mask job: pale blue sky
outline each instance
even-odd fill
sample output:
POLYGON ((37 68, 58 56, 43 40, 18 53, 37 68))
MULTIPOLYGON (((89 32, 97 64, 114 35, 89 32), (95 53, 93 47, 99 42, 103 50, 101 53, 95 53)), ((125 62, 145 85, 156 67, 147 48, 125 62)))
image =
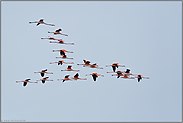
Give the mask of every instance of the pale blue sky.
POLYGON ((1 120, 25 120, 30 122, 39 121, 37 122, 55 121, 59 122, 64 121, 100 121, 139 122, 143 121, 150 122, 169 122, 178 122, 182 121, 182 2, 163 1, 147 2, 121 1, 79 2, 63 2, 59 1, 55 2, 36 2, 20 1, 22 2, 3 1, 1 4, 1 120), (76 72, 62 72, 59 70, 67 68, 66 64, 59 66, 55 64, 51 65, 49 63, 59 60, 55 58, 60 53, 53 53, 52 49, 64 49, 75 52, 73 54, 67 53, 68 57, 73 57, 75 60, 66 60, 74 62, 73 69, 80 69, 79 73, 81 78, 87 77, 87 81, 75 81, 62 83, 56 79, 63 78, 67 74, 74 76, 76 72), (111 67, 104 67, 115 62, 125 65, 125 68, 117 68, 120 70, 130 69, 132 73, 141 74, 144 76, 149 76, 150 80, 143 80, 139 83, 135 80, 130 80, 118 79, 105 72, 112 71, 111 67), (49 76, 54 82, 48 82, 44 85, 40 82, 37 84, 29 84, 25 87, 20 83, 14 81, 30 78, 34 81, 41 78, 40 74, 35 74, 34 71, 38 71, 46 68, 54 74, 49 76), (47 37, 52 36, 56 38, 61 38, 67 42, 74 42, 75 46, 70 46, 54 44, 50 44, 48 40, 41 40, 42 37, 47 37), (75 64, 79 63, 83 63, 83 59, 89 60, 92 63, 96 63, 105 69, 96 69, 84 68, 75 64), (55 27, 43 25, 29 24, 29 21, 34 21, 45 18, 45 22, 55 24, 55 27), (67 37, 46 33, 49 31, 53 31, 59 28, 63 28, 63 33, 70 35, 67 37), (96 82, 93 81, 91 76, 84 76, 88 74, 95 72, 105 75, 98 78, 96 82))

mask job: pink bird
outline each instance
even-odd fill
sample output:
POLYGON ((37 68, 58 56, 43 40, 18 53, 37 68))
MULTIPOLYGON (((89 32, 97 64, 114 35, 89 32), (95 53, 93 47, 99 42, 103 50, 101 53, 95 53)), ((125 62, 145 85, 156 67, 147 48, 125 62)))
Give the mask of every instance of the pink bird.
POLYGON ((58 42, 52 41, 50 41, 50 43, 54 43, 63 44, 70 45, 74 45, 74 43, 64 43, 64 40, 60 39, 59 38, 58 42))
POLYGON ((68 77, 71 75, 66 75, 64 79, 57 79, 59 80, 57 81, 62 80, 62 82, 66 81, 70 81, 68 80, 72 81, 73 80, 68 77))
POLYGON ((31 79, 25 79, 27 80, 20 81, 16 81, 16 83, 21 82, 23 82, 23 86, 26 86, 28 82, 31 83, 38 83, 36 82, 30 82, 31 79))
POLYGON ((54 81, 51 79, 47 79, 50 77, 45 77, 39 80, 36 81, 42 81, 43 85, 45 82, 46 81, 54 81))
POLYGON ((56 39, 53 37, 49 36, 48 38, 42 38, 40 39, 44 39, 55 40, 59 40, 61 39, 56 39))
POLYGON ((65 55, 62 55, 62 57, 55 57, 57 58, 68 59, 72 59, 74 58, 69 58, 65 55))
POLYGON ((62 65, 63 63, 68 64, 74 64, 74 62, 65 62, 62 60, 55 62, 51 62, 50 64, 58 63, 58 65, 62 65))
POLYGON ((68 51, 63 49, 59 50, 53 50, 53 52, 58 52, 56 51, 60 52, 60 55, 65 55, 65 52, 70 53, 74 53, 72 51, 68 51))
POLYGON ((76 80, 80 79, 78 80, 88 80, 85 78, 79 78, 79 74, 78 73, 76 74, 75 75, 72 79, 76 80))
POLYGON ((63 34, 61 33, 62 29, 58 29, 54 32, 49 32, 48 30, 48 33, 54 33, 56 36, 56 34, 60 34, 65 36, 69 36, 67 34, 63 34))
POLYGON ((45 19, 40 19, 39 21, 31 22, 28 23, 37 23, 37 27, 39 24, 51 25, 52 26, 56 26, 53 24, 48 24, 42 21, 45 19))
POLYGON ((63 70, 60 71, 80 71, 78 70, 73 70, 71 67, 73 66, 68 66, 67 69, 63 70))
POLYGON ((121 67, 125 67, 125 65, 119 65, 118 63, 114 63, 111 65, 106 65, 106 67, 112 66, 113 71, 115 72, 116 68, 121 67))
POLYGON ((103 76, 104 78, 104 75, 95 73, 91 73, 93 74, 86 74, 86 76, 91 75, 92 75, 94 81, 96 81, 96 78, 99 76, 103 76))
POLYGON ((36 73, 40 73, 43 78, 45 73, 48 74, 54 74, 51 72, 47 72, 47 69, 46 69, 44 70, 43 70, 39 72, 33 72, 36 73))

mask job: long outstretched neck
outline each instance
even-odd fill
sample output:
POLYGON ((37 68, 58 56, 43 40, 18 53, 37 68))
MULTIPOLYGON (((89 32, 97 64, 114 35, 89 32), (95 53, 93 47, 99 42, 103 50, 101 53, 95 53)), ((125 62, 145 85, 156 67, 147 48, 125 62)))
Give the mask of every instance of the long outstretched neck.
POLYGON ((28 22, 31 23, 39 23, 36 21, 34 22, 28 22))
POLYGON ((39 83, 37 82, 28 82, 31 83, 39 83))
POLYGON ((50 41, 50 43, 60 43, 58 42, 50 41))
POLYGON ((118 65, 121 67, 125 67, 125 65, 118 65))
POLYGON ((63 43, 66 44, 74 45, 74 43, 63 43))
POLYGON ((53 72, 45 72, 48 74, 53 74, 53 72))
POLYGON ((85 78, 78 78, 81 80, 88 80, 85 78))
POLYGON ((83 64, 76 64, 79 65, 85 65, 83 64))
POLYGON ((26 82, 24 81, 16 81, 16 83, 21 82, 26 82))
POLYGON ((84 76, 88 76, 93 74, 87 74, 84 76))
POLYGON ((56 26, 53 24, 49 24, 45 23, 43 24, 47 25, 56 26))
POLYGON ((106 72, 109 73, 116 73, 114 72, 106 72))
POLYGON ((51 62, 50 64, 59 63, 57 62, 51 62))
POLYGON ((74 64, 74 62, 64 62, 62 63, 69 64, 74 64))

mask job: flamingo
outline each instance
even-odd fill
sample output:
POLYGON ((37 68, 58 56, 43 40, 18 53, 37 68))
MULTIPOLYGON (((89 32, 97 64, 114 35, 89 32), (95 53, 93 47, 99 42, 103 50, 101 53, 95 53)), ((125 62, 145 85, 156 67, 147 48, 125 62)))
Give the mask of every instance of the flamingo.
POLYGON ((48 30, 48 33, 60 34, 65 36, 69 36, 67 34, 63 34, 59 31, 62 31, 62 29, 58 29, 54 32, 49 32, 48 30))
POLYGON ((120 78, 129 79, 135 79, 135 77, 130 77, 127 75, 125 75, 120 78))
POLYGON ((58 65, 62 65, 63 63, 68 64, 74 64, 74 62, 65 62, 62 60, 55 62, 51 62, 50 64, 58 63, 58 65))
POLYGON ((53 50, 53 52, 59 51, 60 53, 60 55, 65 55, 65 52, 72 53, 74 53, 72 51, 68 51, 63 49, 59 50, 53 50))
POLYGON ((91 61, 83 60, 84 62, 84 64, 76 64, 79 65, 87 66, 91 65, 90 62, 91 61))
POLYGON ((71 75, 66 75, 64 79, 57 79, 59 80, 57 81, 62 80, 62 82, 66 81, 70 81, 68 80, 72 81, 72 79, 69 79, 69 76, 71 75))
POLYGON ((21 82, 23 82, 23 86, 26 86, 28 82, 31 83, 38 83, 36 82, 30 82, 31 79, 26 79, 22 81, 16 81, 16 83, 21 82))
POLYGON ((97 67, 99 66, 95 63, 96 64, 93 64, 88 67, 93 68, 104 69, 101 67, 97 67))
POLYGON ((69 58, 65 55, 62 55, 62 57, 55 57, 57 58, 68 59, 72 59, 74 58, 69 58))
POLYGON ((77 77, 80 75, 78 73, 76 74, 75 75, 72 79, 76 80, 80 79, 78 80, 88 80, 85 78, 81 78, 77 77))
POLYGON ((139 83, 142 79, 142 78, 145 79, 149 79, 149 77, 143 77, 142 75, 138 74, 135 78, 139 79, 138 80, 139 83))
POLYGON ((37 27, 39 24, 51 25, 52 26, 56 26, 53 24, 48 24, 42 21, 45 19, 40 19, 39 21, 31 22, 28 23, 37 23, 37 27))
POLYGON ((50 77, 45 77, 39 80, 36 81, 42 81, 43 85, 45 82, 46 81, 54 81, 50 79, 51 80, 47 79, 50 77))
POLYGON ((126 71, 122 72, 123 71, 110 72, 106 72, 109 73, 118 73, 114 75, 111 76, 117 76, 118 79, 120 76, 125 76, 126 77, 130 75, 134 75, 130 73, 130 69, 126 69, 126 71))
POLYGON ((112 66, 113 71, 115 72, 116 68, 117 66, 117 68, 120 67, 125 67, 125 65, 119 65, 118 63, 114 63, 111 65, 106 65, 106 67, 112 66))
POLYGON ((40 39, 44 39, 55 40, 59 40, 61 39, 56 39, 53 37, 49 36, 48 38, 42 38, 40 39))
POLYGON ((93 74, 86 74, 86 76, 91 75, 92 75, 94 81, 96 81, 96 78, 99 76, 103 76, 104 78, 104 75, 95 73, 91 73, 93 74))
POLYGON ((39 72, 33 72, 36 73, 40 73, 43 78, 45 73, 48 74, 54 74, 51 72, 47 72, 47 69, 46 69, 44 70, 43 70, 39 72))
POLYGON ((63 70, 60 71, 80 71, 78 70, 73 70, 71 67, 73 66, 68 66, 67 69, 63 70))
POLYGON ((74 45, 74 43, 64 43, 64 40, 60 39, 58 40, 59 42, 50 41, 50 43, 56 43, 61 44, 74 45))

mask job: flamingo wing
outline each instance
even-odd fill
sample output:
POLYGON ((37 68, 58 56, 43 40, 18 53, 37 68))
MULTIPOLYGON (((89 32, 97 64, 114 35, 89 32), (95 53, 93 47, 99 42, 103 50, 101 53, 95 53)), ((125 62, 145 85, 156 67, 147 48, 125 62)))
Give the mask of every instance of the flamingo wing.
POLYGON ((140 75, 138 75, 138 81, 139 83, 142 78, 142 76, 140 75))
POLYGON ((94 81, 96 81, 96 78, 99 77, 95 74, 92 75, 94 81))
POLYGON ((116 66, 112 66, 114 73, 116 69, 116 66))
POLYGON ((65 53, 62 49, 60 52, 60 55, 65 55, 65 53))
POLYGON ((66 75, 65 78, 68 78, 69 76, 70 75, 66 75))
POLYGON ((58 65, 61 64, 62 66, 63 61, 59 61, 58 64, 58 65))
POLYGON ((44 73, 41 73, 41 76, 44 77, 44 73))
POLYGON ((71 69, 72 66, 68 66, 67 70, 68 69, 71 69))
POLYGON ((130 73, 130 69, 126 69, 126 72, 124 73, 130 73))
POLYGON ((23 86, 26 86, 27 84, 27 82, 25 82, 24 81, 23 86))
POLYGON ((78 72, 74 77, 78 77, 79 76, 78 72))
POLYGON ((32 79, 27 79, 24 81, 28 81, 32 79))
POLYGON ((45 80, 42 80, 43 85, 45 82, 45 80))
POLYGON ((48 70, 46 69, 44 70, 41 71, 44 72, 48 70))

